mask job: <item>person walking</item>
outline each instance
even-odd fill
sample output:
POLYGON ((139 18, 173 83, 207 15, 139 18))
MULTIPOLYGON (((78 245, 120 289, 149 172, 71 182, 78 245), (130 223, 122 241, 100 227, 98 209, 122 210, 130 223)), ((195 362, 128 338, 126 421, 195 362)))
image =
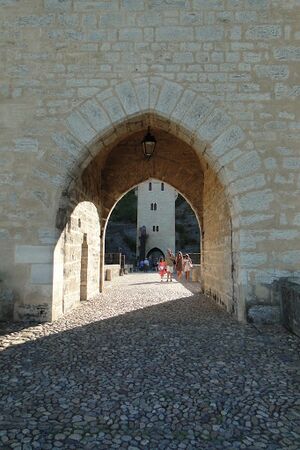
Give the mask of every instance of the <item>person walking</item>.
POLYGON ((168 281, 172 282, 173 273, 174 267, 175 257, 171 250, 172 249, 167 249, 167 254, 165 259, 167 267, 167 283, 168 281))
POLYGON ((148 272, 149 268, 149 262, 148 258, 145 258, 144 261, 144 266, 143 264, 144 272, 148 272))
POLYGON ((163 282, 163 278, 164 276, 167 272, 167 266, 165 261, 163 257, 160 257, 158 264, 158 270, 161 280, 161 282, 163 282))
POLYGON ((178 251, 177 255, 176 256, 175 263, 175 267, 177 275, 177 279, 180 281, 182 276, 183 266, 183 255, 181 251, 178 251))
POLYGON ((190 280, 190 272, 193 266, 192 260, 188 254, 185 254, 183 258, 183 270, 185 274, 185 278, 187 282, 188 281, 190 280))

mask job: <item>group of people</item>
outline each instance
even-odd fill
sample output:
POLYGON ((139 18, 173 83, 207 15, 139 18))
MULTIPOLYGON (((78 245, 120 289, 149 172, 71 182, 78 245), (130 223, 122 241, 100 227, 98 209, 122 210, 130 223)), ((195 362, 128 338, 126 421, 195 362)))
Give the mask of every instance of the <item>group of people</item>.
POLYGON ((190 273, 193 266, 192 260, 188 254, 183 255, 181 251, 178 252, 176 257, 169 248, 167 251, 166 257, 160 257, 158 265, 158 269, 160 277, 162 282, 165 275, 166 275, 166 282, 172 282, 174 270, 174 268, 177 274, 177 279, 180 281, 184 272, 186 281, 190 281, 190 273))

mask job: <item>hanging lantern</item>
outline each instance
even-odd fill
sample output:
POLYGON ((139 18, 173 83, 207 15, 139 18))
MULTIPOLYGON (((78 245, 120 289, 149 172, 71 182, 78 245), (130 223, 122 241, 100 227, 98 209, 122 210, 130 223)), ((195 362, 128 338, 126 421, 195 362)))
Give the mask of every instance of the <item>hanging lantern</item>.
POLYGON ((153 155, 156 145, 156 140, 154 136, 150 134, 150 127, 148 127, 148 131, 146 135, 144 137, 141 143, 142 145, 143 155, 144 153, 145 158, 149 160, 153 155))

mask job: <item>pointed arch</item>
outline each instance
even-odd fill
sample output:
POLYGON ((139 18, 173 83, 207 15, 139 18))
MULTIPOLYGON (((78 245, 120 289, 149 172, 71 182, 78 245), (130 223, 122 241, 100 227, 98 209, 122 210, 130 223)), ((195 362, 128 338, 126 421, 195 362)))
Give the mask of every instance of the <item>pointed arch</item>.
MULTIPOLYGON (((264 175, 260 171, 262 165, 260 156, 242 128, 238 126, 222 105, 213 103, 192 89, 186 89, 179 84, 159 77, 146 77, 123 81, 80 104, 69 114, 61 125, 61 130, 55 133, 52 137, 60 151, 66 151, 73 155, 75 161, 72 167, 66 165, 63 195, 61 188, 57 191, 57 202, 58 206, 57 225, 59 229, 64 226, 70 201, 72 205, 80 200, 94 200, 104 225, 112 206, 116 199, 112 197, 107 207, 103 204, 97 204, 97 198, 101 198, 100 185, 91 187, 90 180, 101 167, 113 148, 129 136, 146 130, 148 126, 169 134, 193 149, 198 158, 202 173, 207 174, 207 186, 216 179, 221 186, 211 201, 225 197, 218 206, 221 210, 224 205, 228 205, 228 226, 231 231, 226 238, 230 245, 232 283, 235 296, 239 296, 239 310, 238 314, 241 319, 245 318, 246 267, 248 263, 248 255, 243 255, 243 266, 240 262, 240 232, 239 228, 240 212, 248 208, 247 203, 253 201, 252 197, 248 199, 245 194, 250 190, 256 190, 255 195, 265 204, 272 202, 272 196, 264 189, 264 175), (86 186, 88 186, 89 198, 86 198, 86 186), (77 193, 74 198, 74 189, 77 193)), ((227 298, 233 294, 228 290, 227 298)), ((209 188, 205 195, 210 196, 209 188)), ((109 198, 110 193, 105 191, 109 198)))

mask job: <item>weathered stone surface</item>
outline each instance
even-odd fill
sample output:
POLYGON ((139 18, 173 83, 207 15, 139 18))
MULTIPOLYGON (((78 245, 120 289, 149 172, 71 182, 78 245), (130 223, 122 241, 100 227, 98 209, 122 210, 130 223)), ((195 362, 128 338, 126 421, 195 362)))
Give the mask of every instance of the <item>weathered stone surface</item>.
POLYGON ((110 121, 107 115, 97 102, 96 100, 89 100, 83 104, 80 110, 82 113, 88 120, 96 131, 99 132, 103 131, 105 128, 109 126, 111 122, 110 121))
POLYGON ((33 264, 31 267, 31 282, 34 284, 41 284, 43 285, 48 284, 52 284, 53 278, 53 265, 51 264, 33 264))
POLYGON ((121 101, 124 108, 125 112, 129 115, 136 113, 138 113, 139 109, 136 94, 134 90, 133 86, 130 82, 126 82, 121 84, 120 84, 116 87, 116 91, 121 101))
MULTIPOLYGON (((232 277, 228 266, 222 268, 223 279, 220 283, 213 269, 205 271, 212 291, 219 298, 219 292, 231 292, 228 280, 233 278, 233 289, 242 304, 251 299, 260 275, 269 282, 272 273, 299 274, 299 264, 291 252, 299 250, 299 138, 300 123, 298 102, 300 91, 298 76, 300 55, 298 22, 299 0, 274 1, 262 0, 207 0, 95 1, 65 0, 25 1, 1 0, 1 41, 0 94, 1 98, 0 171, 0 231, 1 252, 0 271, 6 274, 21 303, 41 294, 41 303, 53 304, 62 312, 61 285, 53 290, 60 300, 44 297, 42 284, 32 284, 32 264, 48 264, 50 261, 30 262, 30 255, 20 257, 18 246, 56 245, 56 239, 64 241, 55 231, 56 218, 60 216, 60 232, 68 227, 67 219, 79 203, 85 201, 93 203, 104 223, 112 205, 123 193, 122 186, 132 187, 129 180, 144 181, 151 176, 152 166, 158 165, 161 178, 168 183, 174 180, 169 164, 182 180, 182 190, 190 192, 192 203, 198 197, 199 222, 204 223, 203 194, 209 186, 198 188, 206 174, 215 204, 208 209, 210 220, 220 225, 213 234, 204 229, 205 245, 221 255, 217 262, 229 260, 231 233, 234 244, 233 254, 239 255, 240 229, 255 230, 265 235, 256 253, 266 255, 265 263, 251 263, 245 276, 237 256, 232 277), (148 124, 157 136, 162 132, 170 133, 184 149, 187 144, 191 149, 174 158, 171 149, 165 154, 166 160, 158 163, 160 146, 158 141, 156 158, 149 162, 139 159, 138 142, 134 156, 136 173, 130 173, 131 162, 121 159, 123 166, 111 173, 110 192, 101 193, 105 162, 116 148, 126 153, 128 147, 118 148, 119 142, 147 129, 148 124), (222 229, 223 210, 216 193, 220 193, 228 212, 226 233, 222 229), (274 261, 278 261, 280 269, 274 270, 274 261), (194 167, 199 167, 198 177, 194 172, 194 167), (238 283, 239 277, 243 280, 242 288, 238 283), (41 229, 50 231, 41 236, 41 229), (195 154, 199 162, 194 166, 195 154)), ((77 304, 79 259, 74 259, 74 279, 65 283, 73 294, 66 298, 66 307, 70 308, 77 304)), ((72 279, 72 269, 67 274, 72 279)))
POLYGON ((52 262, 53 246, 23 245, 17 245, 15 251, 15 259, 16 263, 48 263, 52 262))
POLYGON ((168 82, 166 82, 163 86, 160 93, 156 106, 157 111, 162 112, 169 115, 173 110, 178 102, 178 100, 181 95, 183 91, 182 87, 179 85, 174 83, 168 82))
POLYGON ((87 144, 91 141, 92 141, 96 134, 96 133, 89 124, 78 112, 74 112, 67 118, 67 122, 72 133, 78 140, 85 144, 87 144))
POLYGON ((296 425, 299 413, 299 392, 297 379, 299 368, 299 339, 278 326, 261 327, 257 324, 239 324, 228 314, 199 292, 200 286, 196 283, 160 283, 157 273, 127 275, 118 279, 104 294, 81 306, 56 322, 39 325, 25 324, 20 328, 15 324, 0 326, 0 369, 1 373, 0 404, 2 425, 0 440, 3 448, 87 448, 162 449, 206 449, 279 448, 298 449, 299 435, 296 425), (20 405, 26 405, 26 413, 20 413, 20 405))
POLYGON ((280 310, 279 306, 262 305, 258 305, 256 306, 250 307, 248 311, 248 317, 251 322, 259 324, 274 324, 279 323, 280 319, 280 310))

